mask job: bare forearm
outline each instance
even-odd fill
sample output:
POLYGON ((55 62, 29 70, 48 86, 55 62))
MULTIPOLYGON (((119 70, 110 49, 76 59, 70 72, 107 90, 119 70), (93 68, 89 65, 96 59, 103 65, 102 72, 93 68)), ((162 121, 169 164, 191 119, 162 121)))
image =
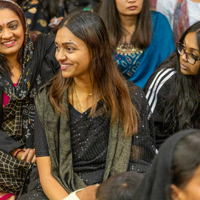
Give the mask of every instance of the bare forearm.
POLYGON ((46 157, 37 157, 37 162, 40 178, 40 179, 44 192, 49 199, 52 200, 63 200, 68 194, 65 190, 60 184, 53 176, 51 172, 51 164, 50 157, 48 156, 46 157))
POLYGON ((51 200, 63 200, 68 194, 64 189, 52 175, 49 176, 44 178, 40 178, 42 179, 40 180, 42 185, 43 190, 47 197, 51 200))

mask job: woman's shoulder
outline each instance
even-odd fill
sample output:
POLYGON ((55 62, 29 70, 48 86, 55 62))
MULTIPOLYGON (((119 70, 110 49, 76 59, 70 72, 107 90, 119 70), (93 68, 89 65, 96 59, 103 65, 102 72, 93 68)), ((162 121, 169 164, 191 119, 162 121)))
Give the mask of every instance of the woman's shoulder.
POLYGON ((170 91, 173 86, 176 72, 177 71, 173 68, 162 68, 153 75, 150 80, 145 87, 145 92, 148 103, 151 108, 155 108, 155 106, 157 103, 158 98, 166 98, 170 91))
POLYGON ((163 15, 161 12, 157 11, 151 11, 151 16, 154 18, 163 18, 168 19, 164 16, 166 15, 163 15))
POLYGON ((129 93, 131 94, 135 94, 139 92, 139 93, 142 92, 143 92, 141 88, 134 83, 128 80, 126 81, 127 85, 128 89, 129 89, 129 93))
POLYGON ((164 16, 161 12, 155 11, 151 11, 152 23, 156 25, 158 23, 164 26, 169 24, 168 20, 165 15, 164 16))
POLYGON ((35 96, 35 100, 36 104, 43 104, 49 102, 50 102, 49 99, 49 92, 52 84, 52 80, 50 80, 50 81, 45 84, 45 85, 41 87, 37 93, 36 98, 35 96))
POLYGON ((134 105, 138 104, 142 104, 145 100, 146 103, 146 98, 144 93, 143 90, 132 82, 131 81, 127 81, 127 85, 128 87, 131 100, 134 105))
POLYGON ((162 85, 166 83, 166 81, 167 81, 173 76, 177 73, 176 72, 175 68, 167 67, 169 68, 165 67, 160 68, 156 73, 155 73, 151 76, 146 86, 144 87, 147 88, 157 87, 157 86, 162 84, 162 85))
POLYGON ((172 83, 173 85, 173 81, 168 81, 172 79, 173 79, 176 73, 176 70, 173 68, 162 68, 159 70, 154 74, 153 75, 150 79, 145 87, 145 91, 147 98, 151 90, 152 91, 156 91, 158 92, 166 83, 171 85, 172 83))

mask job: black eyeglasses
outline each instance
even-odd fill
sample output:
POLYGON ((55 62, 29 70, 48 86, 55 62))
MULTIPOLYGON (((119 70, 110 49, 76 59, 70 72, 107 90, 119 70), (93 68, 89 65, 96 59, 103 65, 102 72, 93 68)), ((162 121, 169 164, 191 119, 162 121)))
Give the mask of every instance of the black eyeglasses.
POLYGON ((191 64, 192 64, 192 65, 196 63, 196 61, 200 60, 200 58, 199 58, 196 56, 190 53, 187 53, 185 49, 185 48, 182 43, 178 42, 177 45, 177 50, 180 55, 184 55, 185 53, 187 61, 191 64))

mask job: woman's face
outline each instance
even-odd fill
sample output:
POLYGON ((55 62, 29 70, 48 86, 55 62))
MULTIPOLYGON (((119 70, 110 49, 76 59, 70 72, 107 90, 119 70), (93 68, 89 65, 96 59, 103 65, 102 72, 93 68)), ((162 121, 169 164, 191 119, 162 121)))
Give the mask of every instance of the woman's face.
POLYGON ((62 76, 65 78, 88 78, 90 70, 90 66, 91 60, 89 51, 85 43, 74 35, 68 28, 64 27, 62 27, 62 28, 58 30, 55 41, 56 47, 56 55, 55 53, 56 58, 60 64, 62 72, 62 76))
MULTIPOLYGON (((197 41, 196 38, 196 34, 195 32, 191 32, 187 34, 183 42, 184 50, 185 48, 186 53, 189 53, 194 57, 198 59, 200 58, 200 54, 197 41)), ((183 74, 188 75, 197 75, 199 69, 200 63, 200 61, 196 61, 196 63, 194 64, 189 63, 186 57, 185 53, 182 55, 180 55, 180 69, 183 74)))
POLYGON ((10 57, 17 56, 20 49, 24 41, 24 32, 22 24, 18 16, 12 11, 8 9, 1 9, 0 12, 0 53, 4 54, 7 58, 10 57))
POLYGON ((189 181, 185 187, 180 189, 173 185, 172 188, 173 188, 172 197, 173 200, 199 200, 200 198, 200 165, 196 170, 192 179, 189 181))
POLYGON ((140 13, 143 7, 143 1, 145 0, 115 0, 116 6, 117 9, 119 14, 122 15, 126 16, 137 15, 140 13))

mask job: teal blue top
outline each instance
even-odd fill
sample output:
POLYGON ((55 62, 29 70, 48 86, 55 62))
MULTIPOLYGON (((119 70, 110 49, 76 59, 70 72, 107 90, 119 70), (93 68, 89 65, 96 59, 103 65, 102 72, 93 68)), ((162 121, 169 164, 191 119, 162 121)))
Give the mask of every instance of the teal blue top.
POLYGON ((133 82, 137 85, 142 88, 144 87, 147 81, 154 71, 175 49, 172 30, 166 17, 160 13, 155 11, 151 11, 152 23, 153 34, 152 38, 151 43, 146 49, 133 52, 128 54, 116 52, 114 53, 114 57, 118 65, 119 69, 125 78, 133 82))

